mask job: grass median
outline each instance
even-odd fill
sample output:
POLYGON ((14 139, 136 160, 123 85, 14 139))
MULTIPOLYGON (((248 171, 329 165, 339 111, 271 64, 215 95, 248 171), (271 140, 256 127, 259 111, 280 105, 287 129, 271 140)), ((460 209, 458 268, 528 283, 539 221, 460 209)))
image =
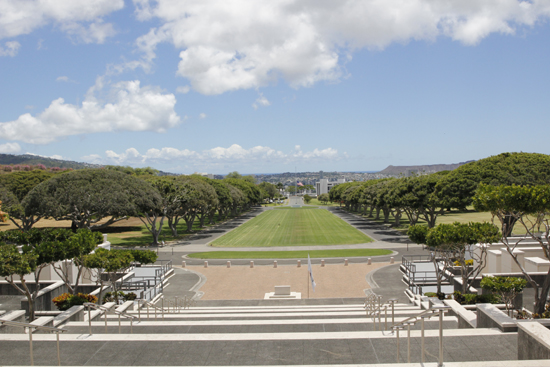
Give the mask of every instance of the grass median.
POLYGON ((356 244, 372 242, 373 240, 362 232, 350 225, 327 210, 313 208, 309 209, 297 208, 268 210, 237 228, 212 242, 211 246, 218 247, 266 247, 289 246, 310 246, 356 244))
POLYGON ((372 257, 377 256, 390 255, 393 251, 382 249, 344 249, 340 250, 324 250, 302 251, 219 251, 195 253, 187 255, 189 258, 204 259, 290 259, 300 259, 307 258, 308 254, 312 258, 333 258, 366 257, 372 257))

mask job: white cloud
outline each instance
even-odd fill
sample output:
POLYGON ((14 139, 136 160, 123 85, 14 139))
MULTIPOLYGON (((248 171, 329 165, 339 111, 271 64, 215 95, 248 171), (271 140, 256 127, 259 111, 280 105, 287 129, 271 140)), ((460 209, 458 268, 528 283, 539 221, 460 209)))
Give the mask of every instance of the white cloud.
POLYGON ((59 76, 61 77, 57 77, 56 80, 57 81, 68 82, 69 80, 70 79, 66 76, 59 76))
POLYGON ((34 116, 29 113, 23 114, 15 121, 0 123, 0 138, 8 140, 17 140, 35 144, 46 144, 65 136, 100 132, 123 131, 153 131, 162 132, 179 124, 180 118, 174 110, 176 99, 173 94, 163 94, 158 88, 150 87, 141 87, 139 81, 130 81, 122 82, 112 85, 107 97, 108 101, 102 101, 98 96, 104 87, 102 78, 98 78, 96 85, 90 88, 84 100, 81 105, 66 104, 63 98, 56 99, 42 112, 34 116))
POLYGON ((49 24, 54 24, 69 35, 76 37, 80 40, 87 43, 93 42, 100 43, 104 42, 105 38, 114 35, 113 25, 101 21, 103 17, 124 7, 124 0, 76 0, 66 1, 44 0, 0 0, 0 39, 14 37, 30 33, 36 29, 49 24))
POLYGON ((262 93, 260 93, 259 96, 253 104, 254 105, 252 105, 254 109, 258 109, 259 106, 267 107, 267 106, 271 105, 270 101, 265 97, 264 97, 262 93))
POLYGON ((204 113, 200 113, 199 116, 200 119, 204 119, 208 116, 204 113))
POLYGON ((190 91, 190 87, 186 85, 187 86, 180 86, 176 88, 176 93, 185 94, 189 92, 190 91))
POLYGON ((233 90, 263 87, 281 77, 294 87, 306 87, 318 82, 338 80, 343 74, 342 64, 351 57, 353 51, 360 48, 381 49, 395 42, 404 43, 413 40, 433 41, 442 35, 467 45, 474 45, 492 33, 512 34, 520 27, 533 25, 538 21, 545 21, 550 14, 550 0, 523 1, 519 0, 450 0, 446 1, 428 0, 343 0, 339 1, 289 0, 256 1, 242 0, 189 0, 184 2, 172 0, 133 0, 136 7, 136 15, 139 20, 159 19, 163 24, 138 39, 137 44, 144 56, 141 60, 133 62, 132 67, 140 66, 147 69, 154 59, 157 45, 162 42, 171 42, 181 53, 177 74, 188 79, 194 89, 203 94, 218 94, 233 90))
MULTIPOLYGON (((226 148, 224 147, 217 147, 199 152, 186 149, 181 150, 175 148, 167 147, 160 149, 153 148, 148 150, 142 155, 136 148, 130 148, 121 153, 117 153, 111 150, 105 152, 106 157, 103 162, 113 162, 117 164, 177 164, 178 161, 187 164, 191 164, 195 167, 210 168, 231 164, 252 164, 259 163, 263 165, 270 162, 285 163, 309 162, 318 161, 335 161, 346 157, 346 154, 339 154, 337 150, 332 148, 320 149, 304 152, 299 147, 293 152, 287 153, 263 146, 257 146, 246 149, 236 143, 226 148)), ((94 162, 98 162, 97 156, 94 156, 94 162)))
POLYGON ((0 57, 4 56, 8 56, 12 57, 16 56, 20 47, 21 46, 19 42, 15 41, 9 41, 5 43, 3 47, 1 45, 0 48, 0 57))
POLYGON ((0 144, 0 153, 15 153, 20 152, 21 148, 19 144, 17 143, 7 143, 3 144, 0 144))

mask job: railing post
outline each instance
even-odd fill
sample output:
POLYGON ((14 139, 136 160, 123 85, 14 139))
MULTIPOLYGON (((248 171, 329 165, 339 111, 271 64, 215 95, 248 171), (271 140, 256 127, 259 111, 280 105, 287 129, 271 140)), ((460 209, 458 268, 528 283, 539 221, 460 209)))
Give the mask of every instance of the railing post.
POLYGON ((91 318, 91 306, 88 305, 87 307, 88 309, 89 328, 89 335, 92 335, 92 331, 91 318))
POLYGON ((31 366, 34 366, 33 349, 32 331, 32 329, 33 328, 29 327, 29 333, 30 351, 30 356, 31 366))
POLYGON ((59 332, 56 332, 56 338, 57 350, 58 362, 58 366, 61 366, 60 357, 60 347, 59 332))
POLYGON ((438 367, 444 366, 443 365, 443 326, 442 328, 443 320, 443 309, 439 309, 439 356, 438 367))
POLYGON ((147 308, 147 320, 149 320, 149 304, 148 303, 146 304, 147 308))
POLYGON ((133 334, 133 318, 134 317, 130 318, 131 326, 131 334, 133 334))
POLYGON ((400 355, 399 357, 400 351, 400 347, 399 332, 400 328, 398 327, 394 329, 396 332, 397 351, 397 363, 400 363, 400 355))
POLYGON ((407 363, 411 363, 410 358, 410 352, 411 334, 410 335, 411 322, 407 323, 407 344, 408 348, 407 359, 407 363))
POLYGON ((388 327, 387 323, 388 319, 387 310, 387 305, 384 306, 385 314, 385 331, 387 331, 387 325, 388 327))
POLYGON ((141 312, 140 309, 141 311, 140 303, 142 303, 138 301, 138 321, 141 322, 141 312))
POLYGON ((119 335, 121 332, 121 314, 118 314, 118 319, 119 331, 119 335))
POLYGON ((425 363, 425 319, 431 317, 428 315, 423 315, 421 318, 421 362, 424 363, 425 363))
POLYGON ((105 328, 105 333, 107 333, 107 321, 108 323, 107 316, 107 311, 105 308, 104 312, 105 328))

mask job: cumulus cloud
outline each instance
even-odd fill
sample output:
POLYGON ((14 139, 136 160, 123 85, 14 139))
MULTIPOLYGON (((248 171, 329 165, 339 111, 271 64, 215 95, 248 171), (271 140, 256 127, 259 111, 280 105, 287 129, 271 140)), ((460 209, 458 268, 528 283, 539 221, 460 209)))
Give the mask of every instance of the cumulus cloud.
POLYGON ((0 153, 8 153, 6 154, 12 153, 16 153, 21 151, 21 148, 19 144, 17 143, 6 143, 4 144, 0 144, 0 153))
POLYGON ((9 41, 5 43, 3 47, 1 45, 0 48, 0 57, 3 56, 8 56, 13 57, 17 54, 20 47, 21 46, 19 42, 15 41, 9 41))
POLYGON ((252 105, 254 109, 258 109, 259 105, 260 106, 266 107, 272 104, 270 102, 266 97, 265 98, 261 92, 259 96, 256 100, 252 105))
POLYGON ((79 40, 88 43, 103 43, 106 38, 114 34, 113 24, 103 23, 102 17, 123 8, 125 0, 82 0, 60 1, 30 0, 0 0, 0 39, 14 37, 30 33, 38 28, 49 24, 53 24, 69 35, 75 37, 79 40))
POLYGON ((111 150, 106 151, 106 162, 113 162, 117 164, 149 164, 176 163, 179 161, 185 163, 191 162, 196 167, 205 167, 209 168, 231 164, 250 164, 259 163, 263 164, 271 162, 284 163, 309 162, 320 160, 325 161, 335 161, 346 157, 346 154, 339 154, 337 150, 332 148, 320 149, 316 149, 304 152, 299 147, 292 152, 287 153, 264 146, 257 146, 247 149, 237 144, 226 147, 217 147, 199 152, 186 149, 179 149, 168 147, 160 149, 153 148, 148 150, 143 154, 134 148, 130 148, 121 153, 117 153, 111 150))
POLYGON ((190 87, 188 86, 180 86, 176 88, 176 93, 185 94, 189 92, 190 91, 190 87))
POLYGON ((34 116, 29 113, 24 114, 14 121, 0 123, 0 138, 8 140, 16 140, 34 144, 46 144, 65 136, 100 132, 123 131, 151 131, 162 132, 179 124, 180 118, 174 110, 176 99, 173 94, 163 94, 158 88, 150 87, 141 87, 139 81, 130 81, 120 82, 111 86, 107 96, 108 101, 102 101, 99 96, 104 88, 102 79, 98 78, 96 85, 90 89, 81 105, 68 104, 61 98, 55 100, 42 112, 34 116))
POLYGON ((204 119, 208 116, 204 113, 200 113, 199 116, 200 119, 204 119))
POLYGON ((477 1, 453 0, 445 1, 423 0, 352 0, 330 1, 294 0, 255 1, 241 0, 191 0, 183 2, 171 0, 134 0, 137 18, 144 21, 156 18, 162 22, 161 26, 154 28, 138 39, 137 44, 143 53, 143 58, 135 64, 147 68, 154 59, 157 45, 162 42, 170 42, 181 51, 177 74, 188 79, 194 89, 203 94, 219 94, 227 91, 262 87, 281 77, 294 87, 306 87, 321 81, 335 81, 345 74, 341 65, 359 48, 382 49, 392 43, 419 40, 432 41, 442 35, 467 45, 474 45, 492 33, 513 34, 519 27, 532 26, 538 21, 545 21, 550 16, 550 0, 491 0, 477 1))

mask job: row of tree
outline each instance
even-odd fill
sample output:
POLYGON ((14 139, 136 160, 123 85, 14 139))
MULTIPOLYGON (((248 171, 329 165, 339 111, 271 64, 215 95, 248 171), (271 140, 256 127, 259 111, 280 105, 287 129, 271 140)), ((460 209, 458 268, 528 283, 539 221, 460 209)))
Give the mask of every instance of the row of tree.
POLYGON ((279 193, 275 185, 264 183, 257 185, 247 177, 230 177, 223 180, 215 180, 197 175, 185 176, 158 176, 143 172, 106 168, 108 169, 89 169, 66 172, 58 174, 38 170, 27 172, 16 172, 0 176, 0 198, 3 204, 3 209, 19 229, 27 231, 38 221, 43 218, 52 218, 56 220, 71 220, 73 231, 80 228, 99 229, 129 217, 139 217, 153 234, 153 240, 155 245, 165 220, 174 236, 178 235, 177 224, 184 221, 189 232, 197 218, 200 227, 214 221, 216 214, 220 220, 230 215, 234 216, 267 198, 274 198, 279 193))
MULTIPOLYGON (((378 220, 381 213, 385 222, 389 222, 391 214, 395 221, 394 225, 399 226, 401 219, 405 214, 412 226, 420 219, 424 219, 430 229, 434 227, 438 216, 442 214, 446 209, 456 208, 461 210, 473 204, 475 194, 480 184, 493 186, 500 185, 532 186, 550 184, 550 156, 542 154, 530 153, 504 153, 464 165, 452 171, 444 171, 433 174, 391 179, 382 179, 363 182, 351 182, 334 186, 329 193, 329 197, 332 202, 339 202, 349 210, 362 211, 369 217, 375 216, 378 220)), ((504 220, 506 224, 506 235, 511 234, 516 220, 513 215, 505 215, 504 220)))

